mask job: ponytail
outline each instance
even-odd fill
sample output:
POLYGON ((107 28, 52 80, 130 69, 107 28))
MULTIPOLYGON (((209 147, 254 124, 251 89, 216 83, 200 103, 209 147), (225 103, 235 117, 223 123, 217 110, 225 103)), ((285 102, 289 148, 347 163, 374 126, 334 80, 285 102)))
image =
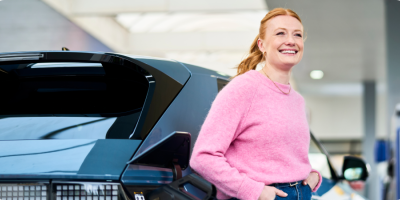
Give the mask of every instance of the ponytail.
POLYGON ((245 59, 238 65, 237 70, 237 74, 235 77, 242 74, 246 73, 246 72, 251 70, 255 70, 257 66, 260 62, 264 60, 263 53, 259 50, 257 42, 258 42, 259 36, 260 35, 257 35, 250 47, 249 54, 247 58, 245 59))

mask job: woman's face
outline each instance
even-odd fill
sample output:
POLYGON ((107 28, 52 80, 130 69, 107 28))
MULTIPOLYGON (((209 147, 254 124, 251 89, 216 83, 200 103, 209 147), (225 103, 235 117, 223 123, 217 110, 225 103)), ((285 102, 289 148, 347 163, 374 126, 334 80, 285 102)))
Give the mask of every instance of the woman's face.
POLYGON ((267 65, 272 65, 279 68, 283 70, 290 70, 292 67, 300 62, 302 58, 304 45, 303 40, 303 27, 301 23, 295 18, 291 16, 287 15, 281 15, 273 18, 267 21, 267 26, 266 33, 263 41, 262 39, 258 41, 258 45, 261 51, 266 53, 266 59, 267 65))

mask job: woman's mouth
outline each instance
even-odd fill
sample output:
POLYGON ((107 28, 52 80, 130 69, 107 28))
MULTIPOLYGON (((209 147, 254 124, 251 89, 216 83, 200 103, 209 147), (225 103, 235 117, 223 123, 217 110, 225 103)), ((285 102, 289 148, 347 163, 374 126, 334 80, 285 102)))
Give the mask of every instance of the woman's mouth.
POLYGON ((296 50, 279 50, 280 53, 288 55, 294 55, 298 53, 298 51, 296 50))

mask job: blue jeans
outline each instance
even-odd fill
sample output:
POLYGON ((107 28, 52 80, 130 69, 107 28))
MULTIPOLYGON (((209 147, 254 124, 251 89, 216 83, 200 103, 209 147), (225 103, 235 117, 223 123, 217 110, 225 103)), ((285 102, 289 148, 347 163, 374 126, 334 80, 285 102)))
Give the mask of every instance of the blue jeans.
MULTIPOLYGON (((275 200, 311 200, 311 187, 310 189, 309 185, 303 185, 301 180, 297 182, 289 183, 282 183, 272 184, 268 186, 273 186, 282 191, 288 194, 288 195, 289 196, 285 197, 276 196, 275 200)), ((228 200, 239 200, 236 198, 232 198, 228 200)))
POLYGON ((291 183, 283 183, 273 184, 269 186, 273 186, 282 191, 288 194, 288 195, 289 196, 285 197, 276 196, 275 200, 311 200, 311 189, 309 185, 303 185, 301 180, 297 182, 291 183))

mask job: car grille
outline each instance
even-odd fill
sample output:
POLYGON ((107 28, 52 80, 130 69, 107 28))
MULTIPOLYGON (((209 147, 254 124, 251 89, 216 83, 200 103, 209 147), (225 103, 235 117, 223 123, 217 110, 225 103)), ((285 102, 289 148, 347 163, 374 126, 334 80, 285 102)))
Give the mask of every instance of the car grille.
POLYGON ((11 183, 9 184, 0 184, 1 195, 0 198, 2 200, 47 200, 48 194, 49 196, 48 188, 48 184, 42 183, 11 183))
POLYGON ((0 200, 127 200, 127 197, 119 183, 111 183, 89 182, 52 182, 51 184, 47 183, 0 183, 0 200))

